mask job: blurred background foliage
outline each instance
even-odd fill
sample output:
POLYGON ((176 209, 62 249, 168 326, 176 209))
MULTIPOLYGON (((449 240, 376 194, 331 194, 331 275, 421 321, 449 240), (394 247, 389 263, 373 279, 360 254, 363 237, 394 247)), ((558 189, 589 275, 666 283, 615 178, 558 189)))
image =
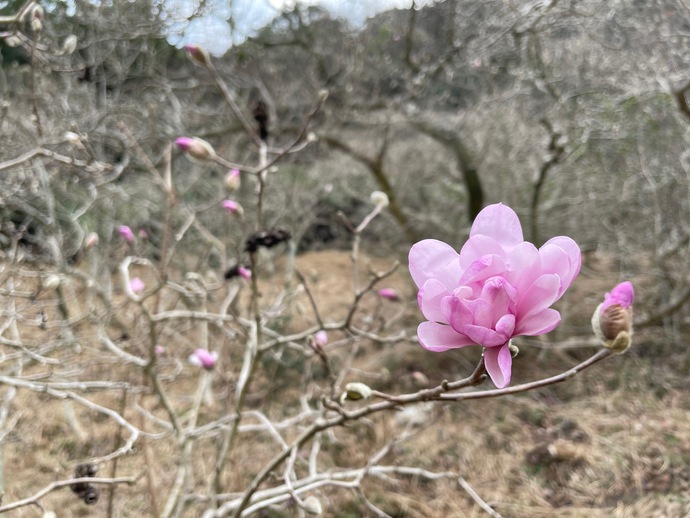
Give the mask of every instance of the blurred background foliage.
MULTIPOLYGON (((265 226, 289 229, 300 250, 348 246, 347 232, 336 215, 339 211, 356 223, 369 209, 372 190, 387 190, 392 202, 390 210, 371 225, 364 242, 370 254, 405 253, 412 240, 431 236, 460 246, 466 236, 473 216, 483 205, 500 201, 512 206, 522 218, 527 238, 539 243, 558 233, 570 235, 587 251, 616 257, 621 275, 650 274, 656 287, 647 298, 649 321, 668 321, 676 331, 685 323, 683 313, 666 316, 687 299, 690 193, 690 155, 687 148, 690 111, 687 106, 690 12, 681 0, 597 2, 593 0, 529 2, 447 0, 420 7, 382 12, 357 29, 322 8, 299 4, 213 62, 248 119, 260 100, 269 112, 269 144, 277 150, 296 137, 320 90, 328 90, 328 102, 309 127, 317 139, 298 154, 285 156, 268 178, 265 226)), ((210 142, 219 154, 237 163, 256 164, 257 153, 208 73, 168 43, 158 2, 75 2, 42 1, 45 12, 41 31, 13 23, 1 24, 0 111, 0 187, 1 243, 6 249, 19 234, 31 257, 57 262, 77 260, 85 232, 95 231, 108 243, 118 223, 147 230, 153 256, 166 199, 149 166, 163 169, 166 146, 179 135, 198 136, 210 142), (38 148, 80 161, 72 163, 51 159, 14 165, 11 160, 38 148), (62 46, 70 34, 78 37, 77 49, 69 55, 62 46), (77 133, 80 142, 70 142, 65 132, 77 133), (42 194, 48 184, 53 199, 42 194)), ((215 164, 194 164, 173 150, 173 177, 180 198, 210 232, 233 239, 229 253, 239 256, 245 235, 219 208, 225 171, 215 164)), ((248 177, 235 197, 244 205, 248 222, 255 218, 252 179, 248 177)), ((10 15, 27 2, 1 1, 2 14, 10 15)), ((203 236, 189 233, 190 251, 202 241, 203 236)), ((176 225, 183 225, 190 215, 180 211, 176 225)))

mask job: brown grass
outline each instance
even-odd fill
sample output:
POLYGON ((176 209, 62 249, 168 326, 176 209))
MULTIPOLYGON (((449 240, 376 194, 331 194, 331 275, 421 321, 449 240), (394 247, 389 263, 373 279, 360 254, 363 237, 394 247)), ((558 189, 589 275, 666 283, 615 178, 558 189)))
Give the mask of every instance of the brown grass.
MULTIPOLYGON (((395 444, 380 464, 410 466, 433 471, 457 471, 502 517, 690 517, 690 400, 686 389, 685 348, 660 343, 658 329, 637 333, 635 348, 626 355, 613 358, 558 386, 504 399, 419 407, 423 420, 410 439, 395 444)), ((51 482, 71 477, 76 464, 114 450, 118 437, 117 428, 109 418, 74 403, 73 407, 84 434, 81 438, 66 418, 64 402, 48 395, 21 389, 10 410, 18 423, 2 442, 5 478, 4 504, 28 496, 51 482)), ((412 341, 386 345, 362 341, 354 362, 357 370, 347 380, 360 380, 379 390, 394 392, 417 390, 421 372, 433 383, 468 375, 480 351, 468 350, 439 355, 428 353, 412 341)), ((454 479, 430 480, 398 475, 388 480, 366 478, 362 489, 372 503, 395 517, 475 517, 486 516, 454 479)), ((296 412, 305 371, 319 378, 319 362, 290 351, 264 363, 247 403, 278 420, 296 412)), ((32 364, 22 375, 67 380, 122 380, 141 388, 139 374, 104 355, 86 320, 74 328, 82 349, 66 346, 50 354, 70 367, 32 364)), ((323 443, 323 465, 341 468, 365 466, 370 455, 403 433, 407 426, 399 413, 375 415, 362 422, 334 430, 323 443)), ((347 253, 328 251, 305 254, 296 260, 326 321, 342 320, 352 299, 350 258, 347 253)), ((404 298, 401 302, 380 301, 374 294, 365 296, 356 322, 384 334, 408 327, 411 335, 418 320, 414 290, 403 269, 379 286, 396 288, 404 298), (388 330, 384 324, 392 318, 400 319, 388 330)), ((195 326, 178 323, 168 334, 162 370, 172 402, 182 412, 189 407, 200 373, 184 361, 195 345, 195 326)), ((603 293, 616 283, 613 262, 602 260, 579 278, 561 305, 565 320, 558 339, 578 331, 585 334, 589 313, 603 293)), ((117 476, 136 475, 150 469, 162 502, 174 479, 177 459, 174 439, 148 440, 155 463, 147 467, 141 445, 117 463, 117 476)), ((228 492, 240 491, 278 448, 263 434, 241 435, 223 482, 228 492)), ((214 331, 213 347, 222 352, 221 366, 214 378, 214 400, 203 407, 199 425, 229 412, 242 348, 214 331)), ((592 350, 562 350, 555 354, 522 341, 513 382, 526 381, 561 372, 592 350)), ((59 517, 105 516, 108 489, 101 488, 101 501, 88 507, 65 488, 42 499, 45 509, 57 511, 59 517)), ((330 488, 319 491, 326 516, 371 516, 355 492, 330 488)), ((151 514, 144 479, 138 485, 117 487, 114 517, 133 517, 151 514)), ((306 293, 298 293, 290 300, 291 314, 280 322, 280 331, 293 332, 315 321, 306 293)), ((214 437, 198 442, 194 459, 199 491, 203 493, 214 462, 214 437)), ((145 332, 132 307, 119 299, 118 315, 131 326, 131 337, 119 343, 132 353, 140 354, 145 332)), ((138 426, 142 421, 132 405, 136 401, 160 417, 165 417, 152 394, 127 394, 125 417, 138 426)), ((21 326, 22 337, 37 344, 58 339, 60 328, 41 329, 29 319, 21 326)), ((122 407, 122 390, 86 394, 91 399, 114 410, 122 407)), ((283 281, 280 267, 270 281, 261 285, 265 306, 270 306, 283 281)), ((339 333, 332 333, 329 355, 336 366, 348 358, 349 347, 338 347, 339 333)), ((391 261, 366 259, 374 270, 386 270, 391 261)), ((34 316, 31 300, 18 301, 25 317, 34 316)), ((35 508, 22 508, 10 516, 40 516, 35 508)), ((297 512, 287 505, 270 516, 294 516, 297 512)), ((79 290, 74 288, 72 311, 81 306, 79 290)), ((100 476, 110 476, 110 464, 101 467, 100 476)), ((37 299, 49 304, 52 296, 43 293, 37 299)), ((645 281, 639 280, 638 295, 644 293, 645 281)), ((146 431, 161 431, 149 422, 146 431)), ((30 291, 32 280, 27 278, 24 287, 30 291)))

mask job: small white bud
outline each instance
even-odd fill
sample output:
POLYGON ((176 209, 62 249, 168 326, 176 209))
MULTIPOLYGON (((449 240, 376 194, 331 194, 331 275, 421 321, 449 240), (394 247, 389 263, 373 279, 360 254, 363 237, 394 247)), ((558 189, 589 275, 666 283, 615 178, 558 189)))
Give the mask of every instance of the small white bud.
POLYGON ((35 18, 31 20, 31 27, 32 31, 36 32, 40 32, 41 31, 43 27, 40 18, 35 18))
POLYGON ((75 146, 80 144, 81 142, 81 138, 77 133, 70 131, 66 131, 63 136, 66 141, 70 144, 75 146))
POLYGON ((355 401, 364 399, 365 400, 369 398, 372 394, 371 388, 364 384, 359 382, 348 383, 345 387, 345 392, 342 399, 355 401))
POLYGON ((51 290, 56 288, 60 285, 61 281, 60 277, 58 275, 54 274, 49 274, 45 279, 43 283, 44 288, 51 290))
POLYGON ((12 35, 13 36, 9 36, 4 39, 5 43, 8 47, 16 47, 20 45, 21 44, 21 40, 16 36, 12 35))
POLYGON ((389 204, 389 199, 386 193, 379 191, 375 191, 371 193, 370 198, 371 202, 377 206, 383 208, 387 207, 389 204))
POLYGON ((306 140, 308 142, 314 142, 318 140, 318 136, 313 132, 309 132, 307 135, 306 140))
POLYGON ((314 496, 310 496, 303 500, 303 507, 306 513, 311 515, 320 516, 322 513, 322 506, 319 500, 314 496))
POLYGON ((63 43, 62 50, 63 54, 71 54, 75 51, 77 47, 78 39, 76 35, 72 34, 67 37, 63 43))

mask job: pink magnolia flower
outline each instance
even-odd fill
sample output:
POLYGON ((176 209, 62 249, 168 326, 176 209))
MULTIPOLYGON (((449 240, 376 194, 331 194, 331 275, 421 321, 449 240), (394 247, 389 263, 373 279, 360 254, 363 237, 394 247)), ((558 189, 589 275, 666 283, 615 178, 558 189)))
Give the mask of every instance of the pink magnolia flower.
POLYGON ((532 336, 544 334, 554 329, 560 321, 560 313, 549 307, 562 296, 580 270, 581 254, 578 245, 570 238, 563 236, 553 237, 538 250, 532 243, 524 241, 519 219, 513 210, 501 203, 485 207, 476 217, 468 240, 458 254, 451 246, 436 240, 423 240, 412 247, 409 254, 409 268, 413 279, 419 288, 418 301, 421 311, 428 320, 419 325, 417 333, 421 345, 429 350, 437 352, 474 345, 485 346, 484 359, 486 370, 496 386, 502 388, 510 383, 512 363, 509 341, 513 337, 523 335, 532 336))
POLYGON ((611 292, 605 294, 604 301, 601 305, 599 312, 603 315, 606 310, 611 306, 618 305, 624 308, 629 308, 632 306, 634 299, 634 289, 632 283, 627 281, 617 285, 611 292))
POLYGON ((135 239, 134 234, 132 230, 129 226, 125 225, 118 226, 117 231, 121 238, 128 243, 133 243, 135 239))
POLYGON ((145 284, 139 277, 135 277, 131 279, 130 284, 130 289, 135 293, 139 293, 145 290, 145 284))
POLYGON ((188 361, 193 365, 209 370, 213 369, 217 361, 218 357, 218 352, 209 352, 208 350, 199 348, 195 350, 189 358, 188 361))
POLYGON ((393 301, 397 301, 399 300, 399 296, 396 290, 392 288, 383 288, 379 290, 378 291, 378 295, 382 298, 393 301))

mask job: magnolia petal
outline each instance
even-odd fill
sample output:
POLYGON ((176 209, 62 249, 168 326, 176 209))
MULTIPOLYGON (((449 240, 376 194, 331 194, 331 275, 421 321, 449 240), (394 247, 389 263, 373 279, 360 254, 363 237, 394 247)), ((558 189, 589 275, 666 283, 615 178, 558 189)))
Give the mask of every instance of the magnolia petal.
POLYGON ((552 273, 542 271, 542 266, 539 251, 532 243, 527 242, 523 242, 511 250, 507 258, 507 272, 505 276, 515 288, 522 292, 528 287, 543 273, 552 273))
POLYGON ((619 284, 609 293, 606 293, 604 301, 600 308, 600 312, 602 315, 607 308, 613 305, 619 305, 623 308, 627 308, 632 306, 634 299, 634 289, 632 284, 629 280, 619 284))
POLYGON ((506 270, 506 266, 504 261, 500 256, 494 255, 489 255, 487 256, 483 256, 471 263, 462 275, 458 283, 462 285, 466 285, 488 279, 495 276, 503 274, 506 270))
POLYGON ((563 250, 567 256, 570 267, 566 274, 562 266, 559 270, 550 271, 548 265, 544 261, 544 257, 542 257, 543 273, 557 273, 561 271, 560 275, 562 285, 559 298, 570 285, 578 274, 581 268, 582 255, 579 247, 575 241, 568 237, 564 236, 557 236, 547 241, 540 250, 540 257, 543 249, 548 246, 556 246, 563 250))
POLYGON ((512 356, 509 349, 508 343, 499 347, 492 347, 484 349, 484 364, 488 374, 497 388, 503 388, 510 383, 512 367, 512 356))
POLYGON ((502 257, 506 256, 504 248, 493 237, 482 235, 478 235, 470 237, 460 251, 460 264, 463 269, 467 268, 476 260, 484 256, 496 255, 502 257))
POLYGON ((440 280, 450 293, 457 287, 458 281, 462 274, 462 270, 459 263, 459 257, 456 251, 449 245, 437 240, 427 239, 413 245, 409 253, 409 268, 411 275, 417 286, 421 288, 427 280, 434 278, 440 280))
POLYGON ((508 339, 512 336, 515 330, 516 319, 514 314, 505 314, 498 320, 495 326, 496 332, 504 336, 508 339))
MULTIPOLYGON (((483 286, 481 294, 481 298, 489 302, 491 310, 491 315, 487 324, 482 323, 482 325, 492 326, 504 315, 514 312, 519 293, 505 278, 498 276, 488 280, 483 286)), ((476 319, 475 322, 480 323, 476 319)))
POLYGON ((556 274, 544 274, 539 277, 523 294, 517 305, 516 314, 519 321, 541 311, 550 306, 556 301, 560 292, 561 280, 556 274))
POLYGON ((488 347, 494 347, 503 345, 509 340, 510 336, 506 336, 490 328, 474 325, 467 325, 463 327, 464 333, 473 341, 478 344, 488 347))
POLYGON ((417 336, 421 345, 428 350, 435 352, 440 352, 472 345, 477 345, 472 340, 465 336, 456 332, 449 326, 440 324, 433 322, 422 322, 417 329, 417 336))
POLYGON ((550 332, 559 324, 561 319, 560 314, 557 310, 548 308, 539 312, 518 320, 513 337, 522 335, 531 336, 536 336, 550 332))
POLYGON ((450 294, 441 282, 436 279, 430 279, 424 283, 423 289, 419 293, 420 295, 418 300, 420 309, 427 320, 446 323, 448 322, 442 309, 442 302, 444 298, 450 296, 450 294))
POLYGON ((493 237, 502 247, 510 249, 524 241, 521 225, 517 214, 510 208, 500 203, 485 207, 475 218, 470 234, 470 238, 476 235, 483 235, 493 237))

